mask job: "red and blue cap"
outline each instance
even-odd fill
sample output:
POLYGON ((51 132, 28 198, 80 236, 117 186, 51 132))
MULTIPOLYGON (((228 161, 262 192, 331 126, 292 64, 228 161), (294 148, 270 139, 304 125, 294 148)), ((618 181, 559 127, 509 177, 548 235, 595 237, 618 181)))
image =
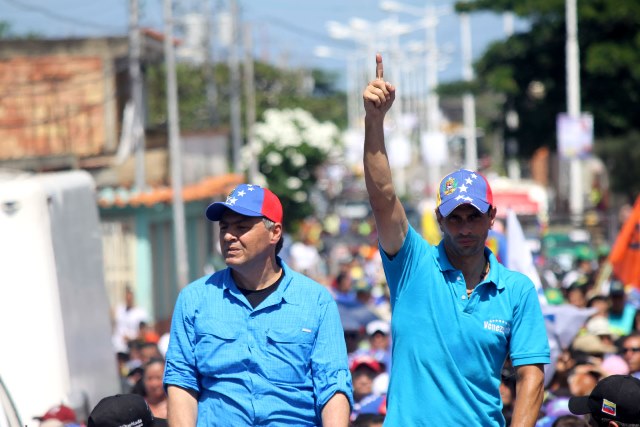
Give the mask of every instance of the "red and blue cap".
POLYGON ((282 223, 283 217, 283 210, 282 205, 278 197, 271 191, 258 185, 250 184, 240 184, 231 192, 224 202, 215 202, 208 206, 206 213, 206 217, 212 221, 219 221, 226 210, 229 209, 241 215, 255 217, 264 217, 270 220, 278 223, 282 223))
POLYGON ((483 213, 487 212, 493 203, 492 191, 488 182, 483 176, 476 172, 465 169, 460 169, 447 175, 441 180, 437 194, 436 204, 439 211, 442 216, 446 217, 459 206, 465 204, 470 204, 483 213))

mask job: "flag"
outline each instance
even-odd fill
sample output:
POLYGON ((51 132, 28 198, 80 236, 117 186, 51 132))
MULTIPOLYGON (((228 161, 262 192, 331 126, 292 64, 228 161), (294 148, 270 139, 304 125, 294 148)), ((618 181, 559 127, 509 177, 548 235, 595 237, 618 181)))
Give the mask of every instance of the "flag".
POLYGON ((504 265, 508 264, 506 236, 501 232, 491 229, 489 231, 485 245, 491 250, 498 260, 498 261, 504 265))
POLYGON ((132 101, 128 101, 123 111, 122 130, 119 144, 115 158, 115 164, 119 165, 123 164, 139 145, 144 135, 144 130, 140 118, 140 114, 136 111, 134 103, 132 101))
POLYGON ((609 256, 608 262, 612 265, 614 276, 626 285, 632 285, 640 290, 640 195, 636 200, 632 211, 629 217, 624 224, 616 239, 609 256))
POLYGON ((539 300, 542 305, 546 305, 547 301, 544 292, 539 274, 535 266, 531 252, 527 242, 521 225, 514 210, 508 209, 507 214, 506 234, 507 248, 507 268, 522 273, 531 279, 538 293, 539 300))
POLYGON ((548 339, 550 348, 550 355, 551 363, 544 367, 545 380, 544 381, 546 387, 549 384, 556 370, 556 363, 563 350, 568 349, 576 336, 589 318, 598 311, 594 308, 581 308, 568 304, 563 304, 559 305, 542 305, 542 310, 548 339))

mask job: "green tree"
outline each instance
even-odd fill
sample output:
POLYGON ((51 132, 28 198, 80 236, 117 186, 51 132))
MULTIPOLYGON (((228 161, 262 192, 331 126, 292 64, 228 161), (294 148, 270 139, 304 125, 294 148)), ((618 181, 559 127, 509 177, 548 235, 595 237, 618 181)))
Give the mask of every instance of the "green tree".
MULTIPOLYGON (((478 0, 457 3, 457 11, 489 10, 496 12, 512 11, 529 21, 530 27, 528 31, 516 34, 506 40, 492 44, 475 65, 478 90, 505 94, 504 111, 514 108, 520 119, 519 127, 510 135, 518 139, 520 156, 528 157, 539 147, 546 146, 556 150, 555 119, 557 114, 566 110, 565 45, 565 0, 478 0)), ((615 178, 624 166, 620 159, 633 157, 640 153, 640 144, 632 143, 640 126, 635 105, 640 99, 640 0, 579 0, 578 7, 582 110, 592 113, 594 117, 596 138, 595 151, 603 157, 610 169, 614 191, 628 192, 629 177, 615 178)), ((634 175, 634 182, 640 181, 640 169, 636 167, 634 175)), ((493 128, 504 128, 503 123, 493 122, 493 128)))
MULTIPOLYGON (((319 121, 331 121, 343 129, 346 125, 346 95, 335 87, 337 76, 322 70, 283 70, 263 62, 256 62, 254 66, 254 82, 256 101, 256 120, 261 120, 265 110, 275 108, 283 109, 302 108, 308 111, 319 121)), ((228 127, 230 122, 230 83, 229 70, 226 64, 218 63, 213 68, 213 81, 217 89, 218 101, 215 106, 218 123, 212 123, 206 88, 208 83, 206 69, 202 66, 180 63, 176 69, 181 129, 186 130, 208 129, 218 126, 228 127)), ((146 70, 150 127, 161 126, 166 122, 166 72, 163 64, 148 66, 146 70)), ((242 117, 244 123, 244 93, 242 103, 242 117)))

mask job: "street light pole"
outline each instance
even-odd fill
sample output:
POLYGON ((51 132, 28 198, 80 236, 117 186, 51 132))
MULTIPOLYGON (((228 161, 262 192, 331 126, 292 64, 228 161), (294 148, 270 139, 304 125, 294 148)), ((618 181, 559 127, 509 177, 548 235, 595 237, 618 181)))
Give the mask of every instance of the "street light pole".
MULTIPOLYGON (((578 120, 581 114, 580 85, 579 64, 579 48, 577 36, 577 28, 578 24, 577 15, 577 0, 566 0, 565 4, 566 8, 566 72, 567 108, 567 112, 571 119, 578 120)), ((580 158, 575 154, 570 161, 570 189, 569 193, 570 211, 574 219, 578 219, 583 215, 584 207, 582 169, 582 164, 580 158)))
POLYGON ((164 49, 167 73, 167 86, 168 120, 171 178, 173 198, 172 197, 174 241, 174 253, 175 257, 178 289, 184 287, 188 282, 188 269, 184 205, 182 193, 182 162, 178 108, 177 85, 173 30, 173 19, 172 0, 164 0, 164 49))
MULTIPOLYGON (((465 144, 465 168, 472 170, 477 170, 477 154, 476 131, 475 99, 473 94, 469 92, 463 95, 463 113, 465 144)), ((468 13, 460 13, 463 68, 463 79, 469 83, 473 79, 472 58, 471 39, 470 18, 468 13)))

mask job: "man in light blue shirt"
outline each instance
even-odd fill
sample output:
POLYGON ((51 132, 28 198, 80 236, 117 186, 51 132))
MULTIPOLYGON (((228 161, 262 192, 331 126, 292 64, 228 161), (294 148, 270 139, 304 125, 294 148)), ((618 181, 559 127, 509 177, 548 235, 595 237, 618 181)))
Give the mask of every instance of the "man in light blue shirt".
POLYGON ((288 268, 277 255, 282 243, 282 206, 277 196, 267 189, 254 185, 242 184, 235 189, 224 202, 216 202, 208 207, 206 214, 211 221, 219 221, 221 250, 228 268, 191 283, 179 295, 173 315, 164 381, 168 394, 168 419, 171 426, 250 426, 265 425, 316 426, 347 426, 353 397, 344 336, 336 304, 328 290, 311 279, 288 268))
POLYGON ((505 426, 499 389, 503 364, 508 356, 516 370, 517 396, 511 426, 534 426, 543 398, 543 364, 549 363, 549 345, 535 287, 530 279, 501 265, 484 243, 496 216, 490 185, 480 174, 464 169, 447 174, 438 187, 436 215, 443 238, 438 246, 431 246, 410 226, 402 204, 394 190, 384 137, 383 119, 395 99, 395 87, 384 80, 382 58, 376 55, 376 80, 371 81, 363 93, 365 115, 364 173, 368 194, 376 221, 384 269, 389 286, 392 311, 392 366, 390 375, 385 426, 505 426))

